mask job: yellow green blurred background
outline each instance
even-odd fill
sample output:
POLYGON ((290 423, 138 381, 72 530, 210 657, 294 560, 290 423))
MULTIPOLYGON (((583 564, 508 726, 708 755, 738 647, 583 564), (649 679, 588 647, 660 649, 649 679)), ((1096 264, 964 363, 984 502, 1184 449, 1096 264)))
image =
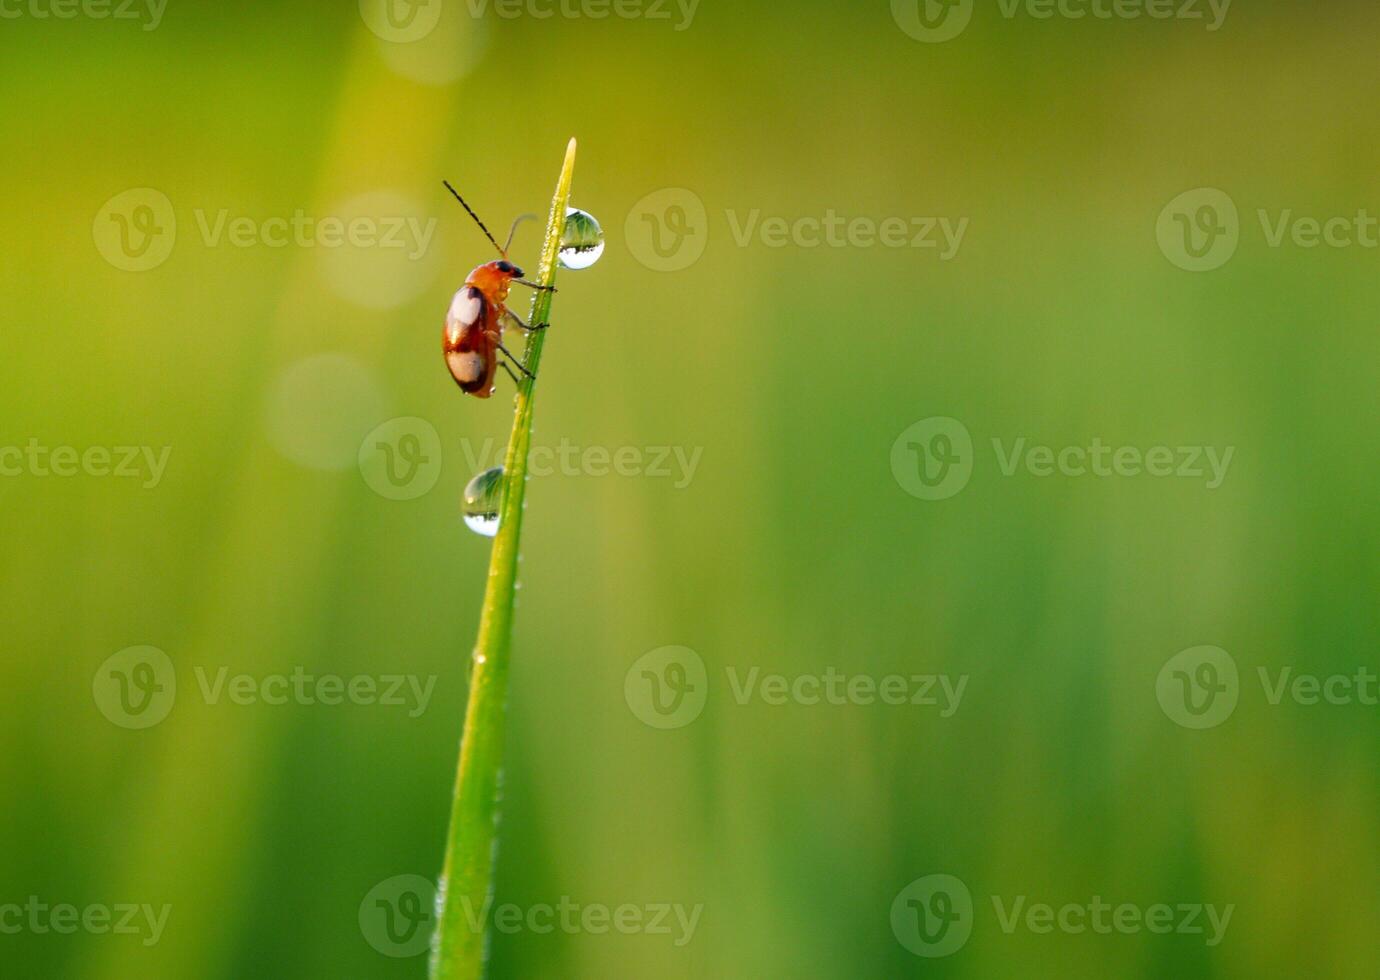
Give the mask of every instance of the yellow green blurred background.
MULTIPOLYGON (((517 213, 545 212, 568 137, 580 139, 573 200, 603 222, 608 250, 589 271, 562 271, 537 394, 535 444, 576 461, 528 484, 496 902, 516 908, 699 909, 694 930, 511 927, 493 935, 491 977, 1374 977, 1380 900, 1375 687, 1325 682, 1377 670, 1379 250, 1340 225, 1312 248, 1308 221, 1380 213, 1377 9, 1363 4, 1234 3, 1217 23, 1208 3, 1079 5, 824 3, 496 0, 236 4, 2 0, 0 463, 4 651, 0 666, 0 974, 7 978, 422 978, 426 956, 379 933, 378 886, 439 871, 488 547, 460 521, 461 488, 502 450, 512 418, 508 379, 488 402, 462 396, 444 369, 438 335, 452 292, 493 250, 440 184, 450 178, 500 235, 517 213), (1006 464, 1014 446, 1087 447, 1233 452, 1221 478, 1006 464), (293 674, 427 687, 426 706, 265 696, 293 674), (1147 914, 1170 905, 1174 929, 1048 927, 1011 909, 1101 902, 1147 914), (62 926, 34 905, 168 910, 159 933, 62 926), (915 900, 931 874, 963 885, 955 950, 927 946, 943 906, 915 900), (891 678, 935 678, 937 704, 891 704, 865 692, 891 678), (811 243, 830 214, 911 233, 811 243), (687 664, 691 715, 657 717, 652 684, 678 680, 687 664), (864 677, 843 703, 809 703, 809 678, 864 677), (1221 935, 1193 932, 1179 907, 1233 908, 1221 935), (940 219, 965 232, 951 255, 909 240, 940 219), (1174 237, 1226 233, 1206 270, 1174 237), (780 699, 740 690, 748 675, 796 685, 780 699), (381 230, 377 241, 334 242, 331 225, 381 230), (387 441, 416 480, 390 478, 387 441), (968 481, 935 487, 939 458, 968 481), (947 712, 941 682, 966 685, 947 712)), ((513 259, 534 263, 539 231, 520 228, 513 259)))

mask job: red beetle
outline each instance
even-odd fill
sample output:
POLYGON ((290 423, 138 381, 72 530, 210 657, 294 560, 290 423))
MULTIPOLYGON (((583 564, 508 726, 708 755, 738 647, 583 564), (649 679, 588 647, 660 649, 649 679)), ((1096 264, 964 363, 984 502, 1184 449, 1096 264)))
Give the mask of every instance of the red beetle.
MULTIPOLYGON (((443 349, 448 369, 456 382, 464 392, 479 398, 488 398, 493 393, 495 369, 501 364, 516 384, 520 381, 505 362, 498 358, 500 351, 526 376, 532 373, 501 343, 504 323, 508 321, 525 330, 545 329, 549 324, 529 325, 505 306, 511 284, 516 282, 536 289, 556 290, 554 286, 546 286, 525 280, 523 271, 507 259, 507 248, 499 245, 482 221, 448 182, 443 182, 483 231, 503 258, 475 267, 452 300, 446 317, 443 334, 443 349)), ((514 222, 513 231, 524 218, 520 217, 514 222)))

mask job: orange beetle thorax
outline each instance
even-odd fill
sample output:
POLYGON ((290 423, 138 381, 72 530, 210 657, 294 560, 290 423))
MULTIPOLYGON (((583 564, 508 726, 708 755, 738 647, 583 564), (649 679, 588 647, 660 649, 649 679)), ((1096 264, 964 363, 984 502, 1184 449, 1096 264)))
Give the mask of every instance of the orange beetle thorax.
POLYGON ((472 271, 466 281, 466 286, 472 286, 480 291, 489 305, 501 309, 506 302, 512 281, 515 276, 521 276, 521 272, 509 263, 501 261, 494 261, 479 266, 472 271))

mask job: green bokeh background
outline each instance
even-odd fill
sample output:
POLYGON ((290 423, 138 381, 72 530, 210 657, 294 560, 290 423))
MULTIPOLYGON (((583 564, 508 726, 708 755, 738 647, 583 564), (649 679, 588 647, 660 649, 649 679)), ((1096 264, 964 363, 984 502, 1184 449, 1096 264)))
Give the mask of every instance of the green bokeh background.
MULTIPOLYGON (((497 899, 517 904, 704 904, 694 936, 502 933, 492 942, 492 977, 1374 977, 1379 891, 1376 706, 1268 702, 1257 669, 1326 675, 1377 669, 1378 251, 1267 245, 1256 209, 1322 217, 1380 211, 1374 6, 1240 3, 1216 32, 1199 21, 1008 17, 984 0, 959 38, 929 45, 902 32, 887 5, 704 0, 685 31, 672 20, 502 17, 447 0, 440 29, 412 45, 380 41, 353 3, 170 4, 156 30, 119 20, 0 19, 4 175, 0 445, 172 447, 163 480, 19 475, 0 479, 4 648, 0 671, 0 902, 171 904, 163 937, 0 933, 0 975, 27 978, 421 978, 425 959, 380 956, 360 931, 360 902, 379 881, 439 869, 488 546, 457 519, 469 451, 507 438, 508 382, 488 403, 460 397, 439 359, 439 328, 451 292, 490 249, 439 183, 454 180, 495 228, 546 206, 568 136, 580 138, 574 200, 603 221, 609 248, 591 271, 562 274, 537 402, 536 443, 703 451, 689 486, 650 476, 553 475, 529 483, 497 899), (437 233, 417 263, 380 250, 210 245, 195 216, 328 216, 381 189, 405 196, 437 233), (1032 444, 1236 447, 1226 480, 1002 475, 991 440, 1032 444), (194 671, 437 676, 429 708, 206 703, 194 671), (967 675, 961 708, 737 703, 725 672, 967 675), (1226 936, 1003 932, 990 896, 1031 902, 1235 905, 1226 936), (756 208, 762 216, 967 217, 961 251, 738 244, 732 229, 756 208), (386 500, 363 480, 354 453, 374 426, 401 415, 427 419, 441 436, 444 465, 434 490, 413 501, 386 500), (1165 259, 1154 230, 1168 201, 1195 187, 1222 188, 1240 208, 1241 246, 1222 269, 1190 274, 1165 259), (959 876, 975 898, 972 939, 945 959, 916 958, 892 934, 891 902, 907 883, 935 872, 959 876), (646 651, 688 645, 708 666, 707 705, 694 723, 664 732, 642 724, 624 701, 624 674, 646 651), (93 701, 93 675, 114 652, 145 643, 168 652, 179 692, 167 720, 141 732, 111 724, 93 701), (1207 643, 1230 652, 1242 677, 1236 712, 1207 732, 1175 725, 1157 701, 1157 677, 1170 656, 1207 643), (144 273, 118 270, 97 250, 92 229, 106 200, 130 188, 155 188, 174 204, 178 239, 167 261, 144 273), (968 487, 943 502, 914 499, 892 474, 892 442, 930 416, 960 419, 976 444, 968 487), (703 257, 676 273, 650 270, 628 241, 642 197, 682 187, 706 207, 703 257)), ((514 258, 534 256, 538 232, 526 227, 514 258)))

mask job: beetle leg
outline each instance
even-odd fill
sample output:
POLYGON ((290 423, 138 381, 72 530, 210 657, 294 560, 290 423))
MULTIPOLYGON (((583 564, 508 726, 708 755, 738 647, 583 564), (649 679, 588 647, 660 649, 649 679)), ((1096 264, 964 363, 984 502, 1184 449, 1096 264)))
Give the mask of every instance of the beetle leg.
POLYGON ((555 292, 559 290, 553 285, 544 285, 526 280, 521 278, 514 278, 512 281, 540 291, 548 291, 555 292))
POLYGON ((506 361, 500 361, 499 363, 512 380, 516 387, 521 387, 521 379, 515 374, 513 372, 506 361))
POLYGON ((508 357, 517 368, 530 378, 535 378, 535 375, 531 372, 499 341, 495 341, 499 350, 508 357))
POLYGON ((550 326, 549 322, 538 325, 530 325, 514 312, 505 309, 506 316, 510 318, 515 325, 528 332, 546 329, 550 326))

